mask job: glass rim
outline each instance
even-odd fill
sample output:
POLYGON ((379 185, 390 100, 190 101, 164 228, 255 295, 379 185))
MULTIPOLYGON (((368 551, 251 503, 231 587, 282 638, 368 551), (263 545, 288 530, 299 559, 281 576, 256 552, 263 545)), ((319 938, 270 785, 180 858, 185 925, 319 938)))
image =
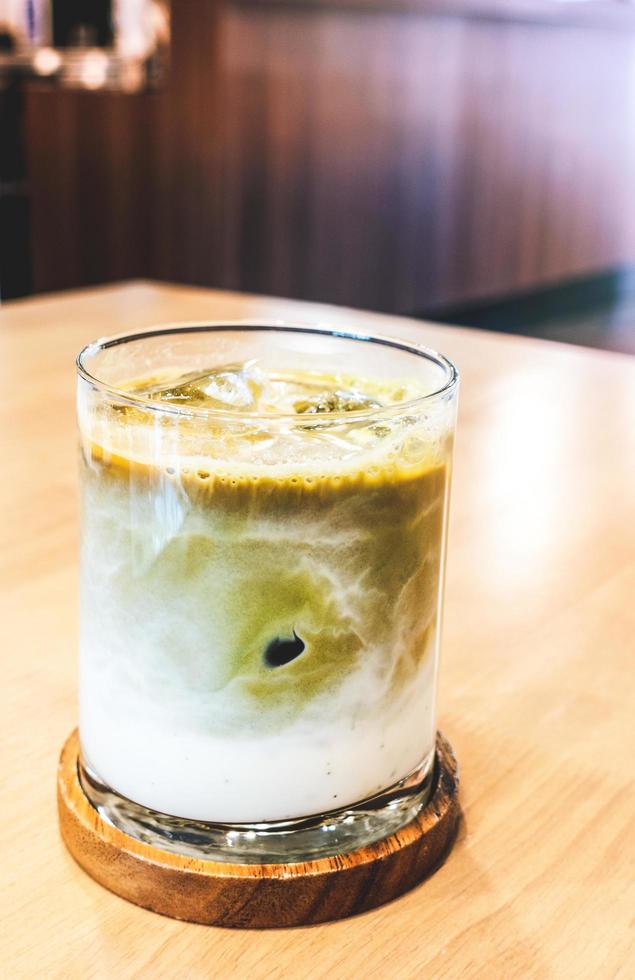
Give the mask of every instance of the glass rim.
POLYGON ((97 390, 139 408, 176 416, 208 418, 222 418, 236 422, 243 420, 299 420, 296 412, 240 412, 209 407, 196 407, 164 402, 154 402, 143 396, 104 382, 90 372, 84 363, 87 358, 107 349, 155 337, 193 333, 256 332, 300 333, 383 345, 424 358, 443 369, 445 377, 442 385, 430 392, 396 404, 352 411, 343 410, 320 413, 320 421, 352 421, 358 418, 365 419, 409 410, 448 395, 458 387, 459 373, 453 362, 444 355, 424 345, 393 338, 380 334, 343 329, 327 324, 306 324, 284 320, 248 319, 173 323, 100 338, 82 347, 75 360, 78 375, 97 390))

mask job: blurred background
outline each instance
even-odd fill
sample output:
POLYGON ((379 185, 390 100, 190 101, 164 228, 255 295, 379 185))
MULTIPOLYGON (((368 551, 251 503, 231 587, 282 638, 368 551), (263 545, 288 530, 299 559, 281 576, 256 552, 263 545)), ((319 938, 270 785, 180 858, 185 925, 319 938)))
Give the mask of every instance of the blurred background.
POLYGON ((635 352, 635 276, 630 265, 635 259, 635 5, 627 0, 171 0, 0 0, 0 290, 2 299, 139 277, 281 295, 523 332, 635 352))

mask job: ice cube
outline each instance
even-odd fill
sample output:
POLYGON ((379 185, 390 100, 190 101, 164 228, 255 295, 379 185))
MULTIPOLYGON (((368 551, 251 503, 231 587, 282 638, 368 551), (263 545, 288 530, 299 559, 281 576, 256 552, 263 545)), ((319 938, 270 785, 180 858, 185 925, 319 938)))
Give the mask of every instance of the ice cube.
POLYGON ((339 390, 327 390, 295 402, 294 409, 299 414, 316 414, 340 412, 362 411, 381 407, 380 402, 370 396, 356 390, 339 390))
POLYGON ((173 404, 182 404, 199 408, 232 409, 239 411, 256 410, 263 385, 262 374, 251 361, 243 365, 229 365, 210 370, 206 372, 174 381, 160 386, 156 385, 144 392, 152 399, 173 404))
POLYGON ((248 363, 241 367, 222 369, 211 373, 206 381, 200 385, 206 397, 227 406, 234 406, 242 409, 249 408, 255 408, 263 386, 263 380, 261 372, 253 365, 248 363))

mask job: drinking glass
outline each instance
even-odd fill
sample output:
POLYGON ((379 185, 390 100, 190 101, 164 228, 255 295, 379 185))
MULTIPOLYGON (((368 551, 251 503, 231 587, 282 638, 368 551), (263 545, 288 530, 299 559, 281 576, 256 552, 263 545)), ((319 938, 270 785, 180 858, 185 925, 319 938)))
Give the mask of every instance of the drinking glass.
POLYGON ((80 777, 85 793, 102 815, 130 835, 175 852, 234 862, 297 861, 351 850, 387 835, 408 822, 425 804, 434 780, 437 670, 448 503, 458 384, 457 370, 446 358, 416 344, 322 327, 234 322, 169 327, 94 342, 78 356, 78 414, 81 456, 80 777))

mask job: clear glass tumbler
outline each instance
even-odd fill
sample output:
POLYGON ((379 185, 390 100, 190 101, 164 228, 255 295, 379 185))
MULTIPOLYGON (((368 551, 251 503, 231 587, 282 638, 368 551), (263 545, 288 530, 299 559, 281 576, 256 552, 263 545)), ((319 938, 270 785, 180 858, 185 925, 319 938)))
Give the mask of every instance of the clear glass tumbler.
POLYGON ((165 328, 91 343, 77 358, 82 497, 80 683, 81 781, 88 798, 109 821, 135 837, 180 853, 244 862, 294 861, 346 851, 378 839, 408 822, 426 802, 434 776, 436 684, 447 515, 458 378, 450 361, 425 348, 379 337, 274 323, 241 322, 165 328))

